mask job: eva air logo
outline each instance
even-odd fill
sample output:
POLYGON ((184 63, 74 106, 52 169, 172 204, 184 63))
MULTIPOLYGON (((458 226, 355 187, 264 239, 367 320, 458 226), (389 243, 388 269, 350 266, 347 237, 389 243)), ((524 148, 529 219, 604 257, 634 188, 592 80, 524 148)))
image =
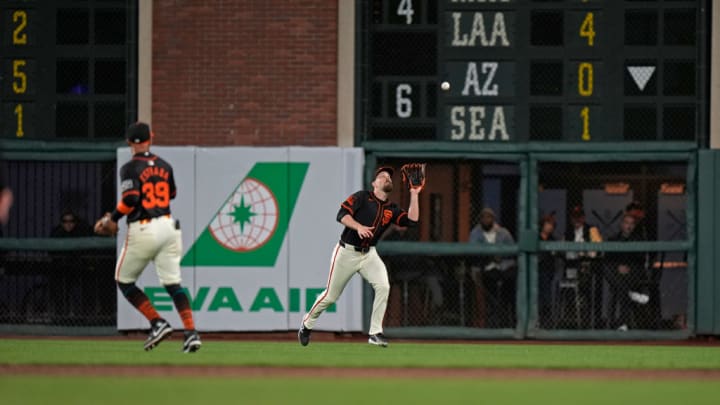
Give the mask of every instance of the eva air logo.
POLYGON ((296 201, 310 163, 264 162, 256 163, 219 208, 207 226, 181 261, 181 266, 274 266, 283 243, 296 201))

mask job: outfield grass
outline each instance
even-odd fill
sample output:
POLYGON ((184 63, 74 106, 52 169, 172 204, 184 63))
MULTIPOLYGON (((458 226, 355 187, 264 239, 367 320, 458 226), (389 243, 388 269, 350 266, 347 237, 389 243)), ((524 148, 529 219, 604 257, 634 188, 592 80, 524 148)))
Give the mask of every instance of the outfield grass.
POLYGON ((717 404, 720 393, 720 385, 715 383, 684 381, 661 384, 649 381, 557 381, 523 380, 501 381, 456 380, 362 379, 337 379, 333 380, 302 378, 287 379, 249 378, 244 379, 180 377, 171 378, 87 377, 47 377, 13 376, 0 378, 0 393, 3 405, 68 404, 82 405, 173 404, 355 404, 507 404, 598 405, 617 404, 688 405, 693 404, 704 405, 717 404))
POLYGON ((392 343, 389 348, 381 348, 361 343, 314 342, 305 348, 293 342, 206 341, 201 351, 195 354, 180 353, 180 340, 167 340, 152 352, 143 352, 142 341, 111 340, 0 339, 0 364, 102 365, 210 365, 317 367, 402 367, 511 368, 541 368, 564 369, 585 368, 620 369, 720 369, 720 347, 665 346, 577 345, 508 344, 392 343))

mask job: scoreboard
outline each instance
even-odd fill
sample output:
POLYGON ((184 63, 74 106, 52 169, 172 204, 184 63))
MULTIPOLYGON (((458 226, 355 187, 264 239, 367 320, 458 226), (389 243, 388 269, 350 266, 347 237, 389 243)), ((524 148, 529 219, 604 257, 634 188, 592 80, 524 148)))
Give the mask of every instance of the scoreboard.
POLYGON ((77 138, 116 138, 124 133, 125 124, 135 116, 136 101, 129 92, 134 86, 134 53, 136 48, 134 23, 136 3, 131 0, 96 0, 89 2, 70 0, 5 0, 0 3, 0 137, 22 139, 77 138))
POLYGON ((358 7, 361 115, 359 132, 364 140, 425 140, 491 142, 563 141, 568 142, 637 141, 685 141, 702 142, 707 125, 707 32, 709 0, 363 0, 358 7))

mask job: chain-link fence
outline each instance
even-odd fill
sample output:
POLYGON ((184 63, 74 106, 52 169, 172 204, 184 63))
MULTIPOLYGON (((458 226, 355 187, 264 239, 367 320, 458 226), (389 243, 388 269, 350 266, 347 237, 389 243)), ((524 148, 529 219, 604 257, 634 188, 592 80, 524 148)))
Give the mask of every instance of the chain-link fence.
POLYGON ((21 325, 70 326, 77 327, 114 326, 116 317, 116 300, 114 280, 115 249, 84 249, 61 251, 4 251, 0 271, 0 324, 9 325, 21 325))
MULTIPOLYGON (((692 270, 691 194, 694 187, 687 174, 692 171, 689 159, 637 160, 594 161, 570 154, 558 159, 530 153, 476 154, 436 158, 383 157, 369 160, 370 165, 398 166, 409 161, 427 161, 428 179, 421 195, 420 227, 389 230, 378 247, 389 273, 391 290, 385 325, 392 331, 422 327, 435 331, 449 328, 511 336, 532 331, 554 332, 611 330, 618 336, 626 330, 687 330, 690 313, 692 270)), ((112 275, 115 258, 114 240, 93 237, 61 238, 56 233, 80 217, 95 218, 113 205, 116 185, 114 164, 98 162, 15 161, 2 163, 12 188, 25 191, 17 199, 10 224, 4 230, 9 239, 0 239, 3 250, 0 277, 1 325, 104 326, 115 324, 116 296, 112 275), (57 190, 43 183, 45 176, 64 185, 57 190), (76 215, 66 215, 68 203, 76 215)), ((410 197, 397 172, 392 200, 406 207, 410 197)))
MULTIPOLYGON (((549 331, 584 330, 686 330, 689 304, 687 163, 658 161, 585 162, 537 161, 537 173, 525 172, 524 162, 464 158, 451 160, 428 159, 428 179, 420 201, 420 227, 388 231, 379 247, 391 280, 391 291, 385 324, 389 328, 448 327, 500 330, 532 329, 549 331), (532 178, 536 175, 537 183, 525 183, 525 177, 532 178), (535 215, 539 220, 536 225, 530 222, 535 215), (526 198, 535 205, 524 204, 526 198)), ((397 175, 394 183, 399 192, 391 198, 404 206, 410 200, 397 175)), ((409 159, 381 159, 376 163, 399 166, 409 159)))
POLYGON ((72 327, 114 327, 116 316, 116 290, 114 285, 115 239, 94 237, 90 223, 114 206, 116 189, 115 145, 46 144, 29 142, 3 145, 0 166, 4 184, 13 191, 14 201, 8 222, 0 227, 0 329, 10 331, 26 331, 32 333, 72 333, 72 327))
POLYGON ((537 327, 545 329, 617 329, 623 331, 630 329, 686 329, 688 301, 688 268, 686 251, 664 251, 642 242, 671 241, 687 241, 687 164, 674 162, 603 162, 579 163, 541 162, 538 166, 540 189, 538 193, 539 230, 541 240, 548 241, 584 242, 615 242, 619 248, 607 251, 604 243, 596 250, 564 250, 544 251, 537 255, 537 327))
MULTIPOLYGON (((389 327, 440 326, 503 329, 514 329, 517 323, 516 310, 517 281, 520 262, 517 252, 517 237, 523 225, 520 213, 521 189, 521 163, 512 160, 476 159, 428 159, 428 178, 421 198, 420 227, 414 228, 389 230, 380 245, 381 255, 385 260, 391 282, 391 290, 385 324, 389 327), (400 243, 401 249, 392 249, 400 243)), ((400 192, 392 198, 406 208, 409 201, 409 194, 402 185, 400 175, 396 173, 395 188, 400 192)), ((385 159, 377 164, 399 166, 408 159, 385 159)))

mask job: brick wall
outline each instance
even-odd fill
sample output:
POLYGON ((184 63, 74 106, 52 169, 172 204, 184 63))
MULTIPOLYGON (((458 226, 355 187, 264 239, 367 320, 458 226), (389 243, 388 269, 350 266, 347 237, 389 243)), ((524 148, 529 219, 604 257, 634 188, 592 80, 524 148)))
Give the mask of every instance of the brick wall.
POLYGON ((153 19, 153 82, 152 119, 157 145, 236 145, 259 146, 294 145, 319 146, 336 145, 336 81, 337 5, 335 1, 321 0, 207 0, 201 1, 179 0, 154 0, 153 19))

